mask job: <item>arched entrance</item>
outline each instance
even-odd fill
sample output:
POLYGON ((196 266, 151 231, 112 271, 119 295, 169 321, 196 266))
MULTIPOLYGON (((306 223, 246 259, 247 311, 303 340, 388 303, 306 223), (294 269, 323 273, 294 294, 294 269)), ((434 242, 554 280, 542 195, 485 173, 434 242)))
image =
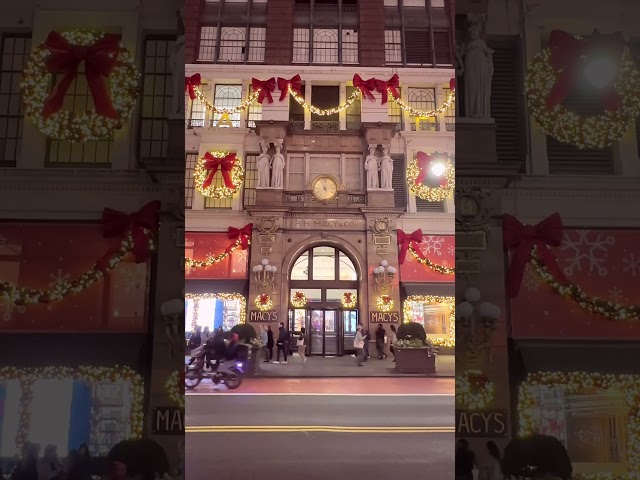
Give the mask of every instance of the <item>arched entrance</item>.
POLYGON ((296 292, 303 292, 307 298, 307 305, 303 308, 297 308, 289 303, 289 331, 296 333, 300 331, 301 327, 305 327, 307 334, 307 355, 338 356, 354 351, 353 343, 358 322, 358 312, 360 275, 352 258, 339 248, 331 245, 315 245, 302 253, 293 261, 289 274, 289 301, 296 292), (345 307, 342 303, 342 295, 350 292, 355 300, 355 306, 345 307))

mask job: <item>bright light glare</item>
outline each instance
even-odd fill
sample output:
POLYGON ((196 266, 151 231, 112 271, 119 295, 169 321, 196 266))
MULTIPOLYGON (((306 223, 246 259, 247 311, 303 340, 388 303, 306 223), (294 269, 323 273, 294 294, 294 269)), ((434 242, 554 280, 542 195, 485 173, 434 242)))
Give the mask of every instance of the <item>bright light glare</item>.
POLYGON ((31 416, 28 436, 27 440, 41 445, 41 456, 46 446, 50 444, 57 446, 57 454, 61 457, 65 457, 68 453, 68 445, 71 414, 71 406, 73 393, 73 379, 68 377, 63 379, 48 379, 35 381, 32 388, 31 416))
POLYGON ((438 177, 442 176, 445 172, 446 168, 444 163, 440 162, 433 164, 431 168, 431 172, 436 176, 438 177))
POLYGON ((603 88, 611 84, 615 78, 617 73, 617 64, 612 60, 605 57, 599 57, 601 58, 596 58, 588 62, 584 70, 585 77, 595 88, 603 88))

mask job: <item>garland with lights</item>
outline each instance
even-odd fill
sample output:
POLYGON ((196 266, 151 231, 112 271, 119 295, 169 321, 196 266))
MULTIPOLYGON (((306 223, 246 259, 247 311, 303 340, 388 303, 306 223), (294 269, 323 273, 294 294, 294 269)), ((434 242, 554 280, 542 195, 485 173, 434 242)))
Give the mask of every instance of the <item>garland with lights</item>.
POLYGON ((609 473, 582 473, 577 478, 584 480, 640 480, 640 376, 634 375, 621 375, 580 372, 537 372, 529 374, 526 380, 520 385, 518 399, 519 425, 519 436, 525 437, 538 433, 540 424, 538 399, 540 387, 555 388, 562 388, 567 394, 588 394, 598 390, 603 391, 615 390, 624 399, 628 408, 627 439, 627 474, 613 475, 609 473))
POLYGON ((195 187, 203 196, 211 198, 219 199, 232 198, 240 189, 244 180, 244 170, 239 159, 232 153, 217 151, 204 153, 206 154, 199 159, 195 167, 194 172, 195 187), (219 170, 223 178, 223 185, 214 185, 214 178, 219 170))
POLYGON ((455 268, 437 264, 428 259, 420 250, 416 250, 413 245, 409 245, 408 250, 417 261, 423 265, 439 273, 444 274, 455 274, 455 268))
POLYGON ((417 303, 424 305, 443 304, 447 308, 449 316, 449 338, 443 337, 429 338, 435 345, 449 347, 455 346, 455 297, 426 295, 412 295, 407 297, 404 303, 404 323, 411 323, 413 320, 413 312, 414 304, 417 303))
POLYGON ((197 294, 185 293, 185 299, 194 300, 192 324, 192 332, 195 331, 198 324, 199 304, 199 300, 204 299, 212 299, 226 301, 240 301, 240 324, 246 323, 246 301, 245 297, 237 293, 209 293, 197 294))
POLYGON ((130 368, 116 366, 112 368, 106 367, 80 366, 75 369, 63 367, 24 368, 12 367, 0 367, 0 381, 18 380, 20 382, 21 394, 19 412, 18 430, 16 436, 16 451, 20 452, 23 446, 28 440, 28 434, 30 430, 31 416, 31 406, 33 399, 33 393, 32 388, 34 383, 39 380, 54 380, 71 378, 91 385, 98 382, 107 381, 115 382, 120 381, 130 382, 131 388, 131 409, 129 418, 131 425, 130 439, 142 438, 144 413, 143 409, 144 391, 144 385, 142 377, 130 368))
POLYGON ((44 135, 54 139, 81 142, 108 138, 126 122, 135 107, 138 95, 140 75, 129 53, 121 44, 119 36, 90 30, 69 30, 62 33, 51 31, 46 40, 35 48, 24 69, 21 84, 26 115, 44 135), (95 109, 78 112, 62 109, 66 94, 80 73, 78 68, 84 63, 84 74, 95 109), (50 87, 54 80, 58 81, 50 92, 50 87))
POLYGON ((383 312, 388 312, 392 310, 394 303, 393 299, 388 295, 382 295, 377 298, 376 304, 378 309, 383 312))
POLYGON ((293 295, 291 299, 291 305, 296 308, 303 308, 305 307, 307 303, 307 299, 306 295, 302 292, 298 291, 296 291, 293 295))
POLYGON ((233 107, 227 108, 219 108, 217 107, 207 100, 206 96, 201 92, 197 86, 193 86, 193 92, 195 95, 206 108, 214 113, 224 115, 230 115, 241 111, 247 108, 257 100, 260 94, 259 90, 251 93, 248 98, 239 104, 233 107))
POLYGON ((196 260, 186 257, 185 258, 186 267, 194 269, 197 268, 205 268, 215 264, 219 263, 229 257, 232 253, 238 249, 246 250, 250 246, 253 226, 253 223, 245 225, 241 230, 234 227, 228 227, 228 238, 233 241, 224 251, 216 255, 208 254, 205 260, 196 260))
POLYGON ((457 376, 455 384, 456 386, 456 404, 462 407, 472 410, 480 410, 485 408, 490 405, 493 400, 495 393, 495 385, 481 370, 465 370, 461 376, 457 376))
MULTIPOLYGON (((525 92, 531 113, 544 132, 562 142, 574 145, 581 149, 590 148, 600 149, 608 147, 621 138, 634 124, 640 112, 640 70, 625 45, 623 39, 615 35, 611 37, 597 34, 588 39, 561 31, 553 31, 550 36, 548 48, 541 51, 532 60, 525 81, 525 92), (581 115, 568 109, 562 103, 574 88, 577 76, 583 66, 588 68, 591 53, 599 54, 603 46, 617 63, 617 73, 611 83, 611 87, 600 88, 603 107, 602 113, 591 115, 581 115)), ((600 70, 608 68, 600 65, 600 70)))
POLYGON ((399 96, 396 96, 391 88, 388 88, 387 91, 389 96, 392 98, 399 108, 410 113, 411 115, 419 117, 436 117, 445 113, 455 102, 455 91, 452 90, 449 94, 447 100, 439 107, 432 110, 424 111, 414 108, 404 103, 399 96))
POLYGON ((155 248, 154 238, 158 229, 160 201, 152 201, 135 214, 127 214, 110 209, 105 209, 103 213, 103 228, 105 237, 125 236, 118 248, 110 250, 93 265, 89 270, 74 278, 57 282, 51 289, 41 289, 21 287, 9 282, 0 282, 0 296, 16 305, 45 304, 61 300, 69 295, 82 292, 101 279, 126 259, 133 256, 136 262, 140 263, 147 260, 155 248))
POLYGON ((407 181, 411 192, 416 196, 424 200, 432 202, 438 202, 443 201, 451 197, 455 189, 455 169, 451 160, 448 156, 444 162, 444 171, 439 180, 440 185, 436 186, 428 186, 423 183, 428 178, 429 172, 435 161, 435 155, 429 155, 422 152, 418 152, 416 158, 411 161, 407 168, 407 181))
POLYGON ((184 392, 184 377, 185 373, 183 369, 182 371, 174 371, 168 378, 165 384, 165 390, 169 399, 175 403, 179 408, 184 409, 185 405, 184 392))
POLYGON ((346 308, 354 308, 357 304, 357 295, 351 292, 346 292, 342 294, 341 301, 342 306, 346 308))
POLYGON ((254 302, 255 306, 261 311, 266 311, 270 310, 273 306, 273 302, 271 298, 268 294, 262 294, 258 296, 257 296, 254 302))

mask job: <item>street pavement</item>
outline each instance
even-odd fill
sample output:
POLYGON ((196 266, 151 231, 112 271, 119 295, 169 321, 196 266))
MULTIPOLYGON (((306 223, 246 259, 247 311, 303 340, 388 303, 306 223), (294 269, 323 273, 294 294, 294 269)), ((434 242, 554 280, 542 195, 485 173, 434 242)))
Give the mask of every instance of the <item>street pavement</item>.
POLYGON ((350 393, 339 392, 339 385, 326 379, 306 379, 296 382, 289 379, 248 379, 238 390, 231 392, 202 392, 186 395, 186 476, 194 480, 256 478, 268 480, 325 480, 354 479, 381 480, 400 479, 415 480, 430 478, 441 480, 453 479, 454 441, 454 398, 452 385, 423 384, 420 388, 407 388, 414 382, 449 380, 428 378, 410 379, 404 384, 387 385, 386 393, 355 393, 383 380, 401 380, 400 379, 341 379, 343 386, 350 385, 350 393), (364 386, 353 388, 363 382, 364 386), (309 382, 311 387, 303 388, 309 382))

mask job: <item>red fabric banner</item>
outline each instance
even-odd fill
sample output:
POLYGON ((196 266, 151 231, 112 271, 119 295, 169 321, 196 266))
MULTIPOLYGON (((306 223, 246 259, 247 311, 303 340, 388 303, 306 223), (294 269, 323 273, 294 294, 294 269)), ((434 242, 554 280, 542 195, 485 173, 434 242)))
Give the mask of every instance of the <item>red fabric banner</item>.
MULTIPOLYGON (((433 235, 423 232, 423 242, 414 245, 420 251, 424 257, 436 264, 448 267, 455 267, 455 235, 433 235)), ((442 274, 422 264, 408 251, 404 263, 400 266, 401 282, 424 283, 451 283, 455 282, 455 275, 442 274)))
MULTIPOLYGON (((243 279, 247 278, 248 257, 249 251, 238 248, 226 258, 220 262, 207 267, 191 268, 187 267, 185 271, 185 279, 243 279)), ((216 255, 223 253, 235 240, 229 238, 229 232, 211 233, 189 232, 185 234, 185 256, 194 260, 205 260, 209 254, 216 255)))

